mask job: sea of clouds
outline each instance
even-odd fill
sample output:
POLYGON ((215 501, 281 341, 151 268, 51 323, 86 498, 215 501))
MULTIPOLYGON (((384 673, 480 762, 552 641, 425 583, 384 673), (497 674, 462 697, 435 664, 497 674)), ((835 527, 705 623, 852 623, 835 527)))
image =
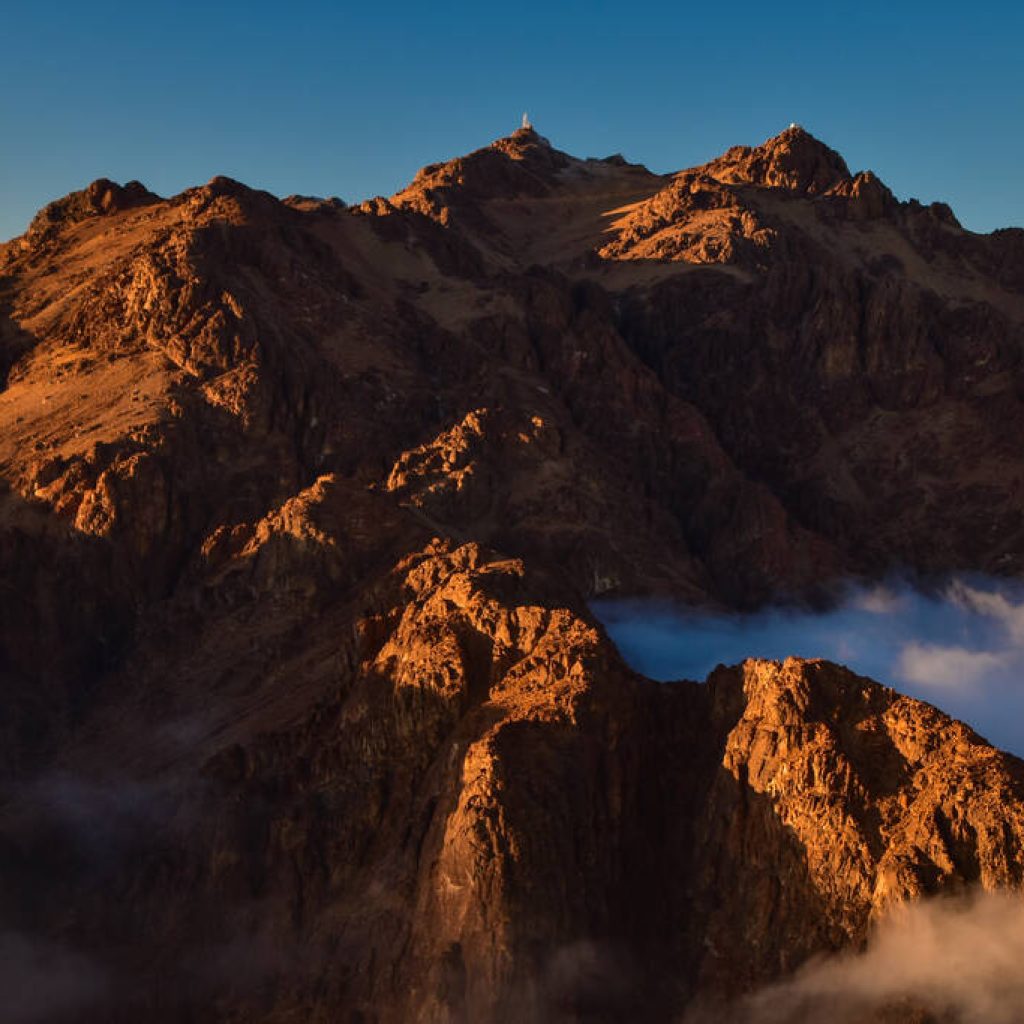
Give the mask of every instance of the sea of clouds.
POLYGON ((971 726, 992 743, 1024 757, 1024 585, 978 577, 957 577, 924 591, 905 583, 849 588, 837 605, 827 612, 795 607, 775 607, 744 615, 697 612, 652 602, 599 601, 592 607, 628 663, 639 672, 658 680, 703 679, 717 664, 734 664, 748 657, 781 658, 792 656, 830 659, 910 695, 924 699, 971 726))
POLYGON ((863 952, 848 952, 812 959, 792 976, 725 1007, 695 1008, 683 1018, 685 1024, 860 1024, 927 1020, 936 1024, 1019 1024, 1024 1015, 1024 903, 1019 894, 975 891, 953 897, 938 897, 899 905, 877 924, 863 952))

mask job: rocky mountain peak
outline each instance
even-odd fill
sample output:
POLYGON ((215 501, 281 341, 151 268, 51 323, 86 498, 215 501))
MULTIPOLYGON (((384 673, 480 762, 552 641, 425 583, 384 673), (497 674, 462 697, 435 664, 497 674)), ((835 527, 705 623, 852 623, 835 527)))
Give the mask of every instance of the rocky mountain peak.
POLYGON ((509 136, 497 139, 488 146, 446 162, 429 165, 420 170, 406 191, 444 188, 459 189, 463 194, 491 198, 518 193, 535 194, 543 191, 551 174, 572 162, 568 155, 557 150, 532 128, 521 128, 509 136))
MULTIPOLYGON (((557 150, 531 127, 525 127, 468 154, 445 162, 427 165, 418 172, 410 185, 390 198, 394 206, 415 211, 445 225, 450 224, 453 214, 472 221, 479 221, 479 204, 489 201, 524 197, 539 198, 549 194, 556 183, 558 174, 573 163, 573 158, 557 150)), ((478 225, 488 236, 494 228, 478 225)))
POLYGON ((104 216, 160 201, 160 197, 148 190, 141 182, 133 180, 123 185, 105 178, 99 178, 85 188, 71 193, 48 204, 34 218, 24 238, 31 244, 50 237, 61 228, 95 216, 104 216))
POLYGON ((523 148, 540 145, 549 149, 553 148, 549 140, 538 133, 533 126, 517 128, 511 135, 496 140, 494 144, 496 147, 503 148, 507 145, 523 148))
POLYGON ((706 172, 723 183, 756 185, 781 188, 800 194, 811 195, 821 194, 850 178, 850 171, 843 157, 798 125, 794 124, 757 147, 735 146, 705 167, 706 172))

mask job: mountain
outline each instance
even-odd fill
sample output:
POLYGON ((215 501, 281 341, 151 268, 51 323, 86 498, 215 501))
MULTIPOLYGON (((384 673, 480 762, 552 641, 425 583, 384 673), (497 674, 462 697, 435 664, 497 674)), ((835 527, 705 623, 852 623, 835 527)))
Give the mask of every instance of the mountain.
POLYGON ((1021 352, 1024 345, 1024 232, 967 233, 946 206, 899 202, 871 172, 852 175, 839 155, 796 126, 755 148, 737 147, 704 166, 662 177, 620 158, 577 160, 527 128, 463 158, 427 167, 399 194, 362 203, 268 195, 222 177, 169 199, 103 179, 43 209, 23 236, 0 247, 0 780, 0 942, 10 966, 0 983, 23 996, 22 1019, 65 1021, 670 1021, 699 1000, 755 989, 822 951, 856 946, 892 902, 967 886, 1019 889, 1024 868, 1024 765, 931 708, 825 662, 747 662, 700 683, 652 684, 625 665, 586 605, 596 595, 655 596, 686 604, 748 609, 771 600, 826 600, 837 581, 892 571, 1022 571, 1021 352))

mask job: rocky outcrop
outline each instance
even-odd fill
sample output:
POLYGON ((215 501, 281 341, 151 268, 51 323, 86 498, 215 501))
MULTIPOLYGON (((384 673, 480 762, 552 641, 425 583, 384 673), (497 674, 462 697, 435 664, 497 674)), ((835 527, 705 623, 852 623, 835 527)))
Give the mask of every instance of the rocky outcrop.
POLYGON ((108 215, 160 201, 160 197, 149 191, 139 181, 131 181, 124 185, 102 178, 91 183, 88 187, 48 204, 34 218, 24 238, 20 240, 19 248, 35 247, 55 239, 63 229, 91 217, 108 215))
POLYGON ((464 158, 426 168, 403 193, 356 207, 299 197, 284 202, 223 177, 164 201, 137 186, 100 182, 47 208, 25 236, 0 248, 0 731, 2 929, 30 949, 68 949, 89 962, 89 979, 67 1020, 672 1021, 686 1006, 775 979, 819 951, 856 946, 892 902, 970 886, 1021 888, 1022 766, 935 710, 829 664, 748 662, 698 683, 655 685, 629 671, 585 607, 595 594, 648 595, 742 609, 782 596, 822 597, 840 576, 892 568, 1016 570, 1024 554, 1017 450, 1024 268, 1019 232, 970 236, 945 207, 898 202, 871 172, 852 175, 839 155, 797 128, 669 179, 619 159, 576 160, 527 129, 464 158))
POLYGON ((871 919, 884 913, 890 903, 978 883, 989 889, 1019 889, 1024 875, 1014 855, 1023 822, 1017 809, 1012 819, 1002 819, 1000 807, 1021 807, 1022 763, 992 749, 969 729, 920 702, 906 698, 830 663, 789 660, 783 663, 748 661, 738 668, 720 670, 709 678, 713 716, 731 726, 722 746, 721 768, 708 799, 709 814, 701 821, 702 848, 711 853, 699 889, 726 894, 705 931, 715 952, 704 961, 704 971, 722 970, 722 988, 738 975, 733 952, 738 946, 748 950, 747 977, 772 977, 794 965, 778 961, 780 946, 765 945, 762 934, 787 935, 787 958, 805 942, 797 960, 818 949, 859 943, 871 919), (788 862, 790 873, 780 879, 777 866, 788 862), (745 939, 736 935, 737 922, 744 922, 745 939))

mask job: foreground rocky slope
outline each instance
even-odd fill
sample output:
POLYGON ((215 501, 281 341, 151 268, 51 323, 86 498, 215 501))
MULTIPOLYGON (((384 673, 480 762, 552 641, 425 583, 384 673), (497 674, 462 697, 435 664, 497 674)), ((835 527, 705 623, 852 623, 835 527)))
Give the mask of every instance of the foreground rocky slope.
POLYGON ((0 920, 19 984, 49 964, 23 1020, 669 1021, 693 1001, 775 979, 816 951, 854 945, 892 901, 967 885, 1021 886, 1022 766, 936 711, 823 662, 747 663, 700 684, 655 685, 629 672, 585 608, 597 593, 649 594, 742 607, 784 595, 820 596, 831 578, 892 568, 1018 570, 1021 466, 1015 450, 1024 280, 1022 232, 969 235, 944 207, 898 203, 872 174, 851 175, 838 155, 796 127, 755 149, 738 148, 706 166, 665 178, 619 159, 577 161, 527 129, 455 162, 427 167, 403 193, 356 207, 297 196, 282 202, 223 178, 164 201, 141 186, 99 182, 44 209, 24 236, 0 248, 0 671, 3 705, 0 920))

